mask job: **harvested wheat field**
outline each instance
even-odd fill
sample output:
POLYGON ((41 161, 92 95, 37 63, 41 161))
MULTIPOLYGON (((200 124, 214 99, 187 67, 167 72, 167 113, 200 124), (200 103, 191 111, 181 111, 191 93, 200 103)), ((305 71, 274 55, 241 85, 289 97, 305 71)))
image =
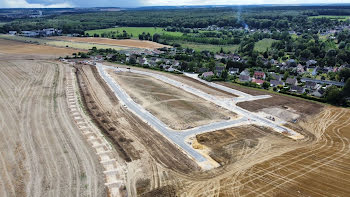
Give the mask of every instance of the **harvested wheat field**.
POLYGON ((161 81, 149 76, 141 75, 128 72, 119 72, 109 71, 109 73, 115 80, 130 96, 133 100, 159 119, 171 128, 177 130, 184 130, 211 123, 235 118, 235 114, 224 109, 194 95, 187 92, 183 91, 178 88, 161 81))
POLYGON ((350 157, 350 148, 349 144, 350 132, 350 110, 332 107, 328 107, 319 114, 294 126, 307 137, 301 141, 294 141, 271 133, 264 129, 254 127, 227 130, 217 136, 210 134, 199 136, 197 139, 201 140, 203 144, 207 146, 224 150, 229 154, 230 161, 222 167, 204 173, 196 174, 190 174, 186 177, 178 174, 173 175, 177 192, 181 196, 294 196, 347 196, 350 192, 350 171, 349 167, 350 157), (242 131, 256 132, 260 130, 260 133, 251 135, 242 133, 242 131), (216 144, 207 139, 215 140, 216 144), (226 135, 228 138, 219 135, 226 135), (240 138, 244 142, 239 142, 240 138), (236 147, 241 145, 241 149, 236 147))
POLYGON ((10 40, 0 39, 0 57, 2 60, 7 59, 11 60, 14 59, 50 59, 54 58, 63 57, 67 55, 72 55, 72 53, 76 53, 79 51, 72 49, 55 47, 43 45, 32 44, 16 41, 10 40))
MULTIPOLYGON (((0 161, 0 196, 106 196, 105 190, 103 170, 93 149, 87 144, 69 113, 65 93, 65 82, 67 67, 55 61, 11 60, 0 60, 0 67, 0 161)), ((16 53, 23 49, 13 48, 16 53)), ((36 45, 26 45, 34 49, 36 45)), ((1 40, 3 44, 9 42, 1 40)), ((29 48, 22 51, 29 52, 29 48)), ((10 52, 12 46, 8 46, 10 52)), ((3 51, 4 46, 0 44, 3 51)))
POLYGON ((136 40, 128 39, 120 40, 105 38, 85 37, 70 37, 60 36, 58 37, 51 37, 50 39, 56 40, 60 40, 72 42, 82 42, 87 43, 102 44, 120 46, 136 48, 152 49, 156 49, 165 47, 169 47, 155 42, 147 41, 136 40))

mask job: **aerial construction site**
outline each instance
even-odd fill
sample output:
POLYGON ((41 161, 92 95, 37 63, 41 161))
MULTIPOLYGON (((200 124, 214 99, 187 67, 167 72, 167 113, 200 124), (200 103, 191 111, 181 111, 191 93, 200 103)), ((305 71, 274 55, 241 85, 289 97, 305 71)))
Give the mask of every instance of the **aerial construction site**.
POLYGON ((224 82, 206 82, 193 73, 175 74, 111 63, 104 61, 96 62, 91 60, 81 63, 58 58, 80 50, 50 46, 43 46, 0 39, 0 127, 1 133, 0 196, 204 196, 348 196, 350 192, 350 109, 335 107, 284 95, 254 89, 224 82), (1 47, 7 44, 12 48, 1 47))

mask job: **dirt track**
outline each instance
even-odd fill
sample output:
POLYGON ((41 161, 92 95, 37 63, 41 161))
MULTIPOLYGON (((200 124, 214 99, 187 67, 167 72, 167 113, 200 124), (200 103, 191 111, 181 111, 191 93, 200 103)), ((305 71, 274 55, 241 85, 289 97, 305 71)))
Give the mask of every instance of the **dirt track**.
POLYGON ((90 43, 103 44, 121 46, 137 48, 154 49, 162 48, 165 47, 169 47, 155 42, 148 41, 134 40, 130 39, 120 40, 104 38, 84 37, 70 37, 60 36, 58 37, 52 37, 49 39, 57 40, 61 40, 73 42, 81 42, 90 43))
POLYGON ((2 60, 0 64, 0 135, 1 139, 0 144, 0 196, 106 196, 103 171, 94 152, 83 138, 68 112, 64 83, 67 68, 58 62, 46 61, 13 60, 9 61, 2 60))

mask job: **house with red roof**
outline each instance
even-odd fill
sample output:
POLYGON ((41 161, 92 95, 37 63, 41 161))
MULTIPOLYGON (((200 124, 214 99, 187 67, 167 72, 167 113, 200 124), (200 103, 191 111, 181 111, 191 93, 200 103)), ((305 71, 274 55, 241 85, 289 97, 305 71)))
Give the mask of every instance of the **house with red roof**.
POLYGON ((264 80, 258 79, 254 79, 251 81, 260 85, 262 85, 264 82, 264 80))
POLYGON ((256 79, 265 79, 266 77, 265 73, 260 71, 255 71, 254 74, 253 78, 254 77, 256 79))

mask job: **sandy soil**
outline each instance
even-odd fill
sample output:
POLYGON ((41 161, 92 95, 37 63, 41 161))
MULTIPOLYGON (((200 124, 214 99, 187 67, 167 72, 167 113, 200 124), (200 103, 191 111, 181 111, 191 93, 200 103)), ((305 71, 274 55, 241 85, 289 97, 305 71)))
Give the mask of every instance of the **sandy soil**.
MULTIPOLYGON (((174 74, 152 70, 138 67, 130 67, 133 69, 146 71, 164 75, 172 79, 176 80, 185 84, 188 85, 192 86, 208 94, 213 95, 219 97, 226 98, 233 97, 237 97, 236 95, 225 92, 207 85, 203 83, 201 83, 194 79, 183 75, 181 74, 174 74)), ((104 62, 103 64, 111 66, 120 67, 126 68, 131 66, 127 66, 113 63, 108 62, 104 62)))
POLYGON ((139 104, 171 128, 177 130, 181 130, 188 129, 215 122, 227 120, 235 118, 235 114, 219 107, 194 95, 149 76, 142 75, 126 72, 119 72, 109 71, 109 73, 117 82, 130 96, 135 102, 139 104))
POLYGON ((155 42, 148 41, 134 40, 130 39, 122 40, 103 38, 85 37, 70 37, 60 36, 58 37, 51 37, 48 39, 61 40, 73 42, 83 42, 100 44, 104 44, 120 46, 131 47, 136 48, 155 49, 166 47, 169 47, 155 42))
POLYGON ((79 51, 78 50, 54 47, 51 46, 32 44, 10 40, 0 39, 0 59, 4 60, 23 59, 51 59, 61 57, 63 57, 67 55, 72 55, 72 53, 76 53, 79 51))
MULTIPOLYGON (((8 61, 0 60, 0 139, 0 192, 0 196, 106 196, 103 171, 94 152, 86 142, 69 114, 65 94, 65 73, 67 68, 58 62, 47 61, 14 60, 8 61)), ((4 48, 1 43, 0 48, 4 48)))
POLYGON ((261 146, 267 146, 268 143, 271 146, 285 146, 294 143, 283 136, 278 134, 270 129, 254 125, 246 125, 244 126, 235 127, 208 133, 201 134, 196 136, 198 142, 203 145, 210 148, 209 156, 222 165, 226 165, 235 162, 241 158, 246 156, 248 156, 244 154, 251 152, 255 149, 261 148, 261 146), (244 152, 241 150, 245 150, 244 152))

